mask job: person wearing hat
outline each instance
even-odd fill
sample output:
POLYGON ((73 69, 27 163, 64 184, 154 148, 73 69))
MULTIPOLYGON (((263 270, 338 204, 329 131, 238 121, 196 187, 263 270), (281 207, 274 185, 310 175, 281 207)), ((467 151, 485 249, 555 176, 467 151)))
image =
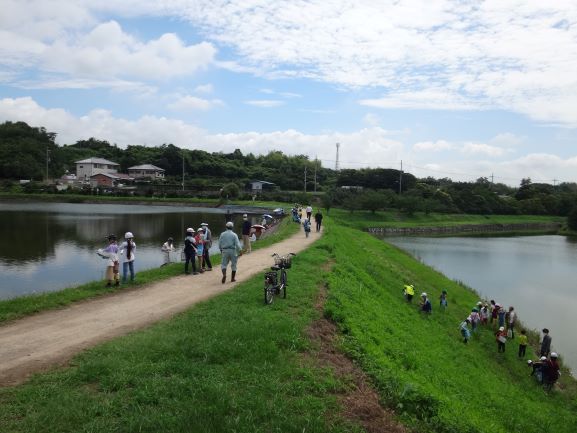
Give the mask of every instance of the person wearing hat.
POLYGON ((234 282, 237 270, 237 254, 242 256, 242 248, 238 236, 233 230, 234 224, 230 221, 226 223, 226 230, 219 235, 219 249, 221 253, 221 266, 222 276, 221 283, 226 283, 226 274, 229 261, 231 264, 231 282, 234 282))
POLYGON ((175 251, 175 250, 172 237, 169 237, 166 242, 162 245, 161 249, 163 253, 163 263, 161 267, 166 265, 170 263, 170 253, 175 251))
POLYGON ((546 368, 547 357, 543 356, 537 361, 527 360, 528 367, 533 368, 529 376, 534 376, 539 383, 543 383, 543 378, 544 380, 543 374, 546 368))
POLYGON ((507 340, 507 333, 504 327, 505 326, 501 326, 495 335, 496 336, 496 340, 498 344, 498 350, 499 354, 500 352, 504 353, 505 351, 505 344, 507 340))
POLYGON ((477 330, 480 322, 480 315, 477 307, 473 308, 469 316, 470 322, 472 326, 472 331, 474 334, 477 330))
POLYGON ((135 275, 134 267, 135 253, 136 245, 133 240, 134 238, 132 232, 126 232, 124 242, 120 246, 120 252, 123 259, 123 272, 122 281, 124 284, 127 280, 127 275, 130 271, 130 282, 134 281, 135 275))
POLYGON ((545 368, 543 372, 543 377, 546 390, 551 390, 554 385, 559 378, 560 374, 560 368, 558 362, 558 354, 555 352, 551 352, 550 357, 545 363, 545 368))
POLYGON ((432 305, 428 297, 427 293, 423 292, 421 295, 421 301, 420 303, 421 307, 421 311, 429 315, 432 311, 432 305))
POLYGON ((185 266, 184 268, 185 274, 190 274, 189 270, 189 263, 191 263, 193 275, 197 275, 198 274, 195 263, 196 259, 196 242, 194 236, 194 228, 187 228, 185 235, 184 244, 185 266))
POLYGON ((250 240, 251 230, 251 223, 248 219, 248 218, 247 214, 243 214, 242 236, 243 250, 246 254, 251 252, 251 244, 250 240))
POLYGON ((118 249, 117 240, 116 235, 110 234, 107 238, 108 242, 108 246, 105 248, 97 250, 97 254, 103 258, 107 260, 106 271, 106 275, 105 277, 107 281, 106 287, 111 287, 113 283, 117 286, 120 284, 119 279, 119 272, 118 249))
POLYGON ((201 227, 203 227, 204 231, 204 238, 203 261, 206 267, 206 271, 212 271, 212 266, 210 258, 209 250, 212 245, 212 235, 211 231, 208 226, 208 223, 201 223, 201 227))

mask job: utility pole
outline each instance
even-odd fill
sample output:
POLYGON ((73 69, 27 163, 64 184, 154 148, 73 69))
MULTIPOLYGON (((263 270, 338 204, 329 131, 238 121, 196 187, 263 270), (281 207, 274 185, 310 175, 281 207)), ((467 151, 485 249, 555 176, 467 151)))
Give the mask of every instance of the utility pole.
POLYGON ((339 153, 340 143, 337 142, 336 145, 336 154, 335 171, 339 172, 339 153))
POLYGON ((553 179, 553 186, 555 187, 556 186, 556 182, 559 181, 557 179, 553 179))
POLYGON ((306 194, 307 190, 307 167, 305 164, 304 173, 304 191, 306 194))
POLYGON ((493 185, 494 181, 494 175, 492 172, 491 177, 491 182, 493 185))
POLYGON ((317 166, 318 162, 316 154, 315 156, 314 174, 314 191, 316 194, 317 190, 317 166))
POLYGON ((184 193, 184 178, 185 174, 184 165, 184 149, 182 149, 182 154, 181 152, 182 160, 182 190, 184 193))
POLYGON ((401 161, 400 167, 399 180, 399 196, 402 192, 402 176, 403 172, 402 159, 401 161))
POLYGON ((50 161, 49 154, 49 149, 47 145, 46 147, 46 178, 45 183, 48 184, 49 174, 49 159, 50 161))

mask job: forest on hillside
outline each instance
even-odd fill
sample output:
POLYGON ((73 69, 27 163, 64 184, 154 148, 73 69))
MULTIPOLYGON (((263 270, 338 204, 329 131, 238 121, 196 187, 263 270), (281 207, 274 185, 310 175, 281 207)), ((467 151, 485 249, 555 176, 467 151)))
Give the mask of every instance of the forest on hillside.
POLYGON ((57 179, 66 173, 75 173, 75 161, 93 157, 100 157, 119 163, 121 173, 133 165, 152 164, 165 170, 164 184, 181 185, 183 172, 187 190, 221 192, 225 190, 230 197, 249 198, 246 186, 252 180, 262 180, 274 183, 278 187, 263 198, 290 202, 298 198, 302 203, 308 199, 305 193, 316 192, 325 207, 341 206, 353 211, 363 209, 373 211, 396 208, 408 213, 419 212, 458 212, 478 214, 523 214, 568 216, 574 209, 577 214, 577 183, 564 183, 553 185, 533 182, 527 177, 515 188, 499 183, 493 183, 484 177, 471 182, 457 182, 447 178, 418 178, 409 173, 387 168, 344 169, 337 171, 321 166, 318 161, 309 159, 307 155, 287 155, 280 151, 272 151, 264 155, 244 154, 238 149, 231 153, 212 152, 196 149, 183 149, 169 143, 154 146, 132 145, 122 148, 103 140, 92 138, 62 145, 55 144, 56 134, 41 127, 33 127, 23 122, 6 122, 0 125, 0 177, 3 191, 10 190, 19 179, 29 179, 40 182, 47 179, 57 179))

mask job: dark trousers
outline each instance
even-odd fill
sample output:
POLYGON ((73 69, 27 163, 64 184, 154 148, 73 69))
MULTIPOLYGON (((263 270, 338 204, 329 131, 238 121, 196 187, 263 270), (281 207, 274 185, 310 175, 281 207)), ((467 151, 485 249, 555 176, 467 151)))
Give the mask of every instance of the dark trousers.
POLYGON ((322 222, 318 221, 316 223, 316 231, 319 232, 321 228, 321 223, 322 222))
POLYGON ((523 357, 525 357, 526 349, 527 346, 525 345, 519 345, 519 347, 518 356, 522 358, 523 357))
POLYGON ((205 246, 204 250, 203 251, 203 257, 205 266, 209 268, 207 269, 212 269, 212 264, 211 264, 209 252, 208 247, 205 246))
POLYGON ((189 263, 191 263, 193 272, 197 272, 196 267, 195 261, 196 259, 196 255, 194 251, 190 252, 185 252, 185 273, 188 273, 189 263))
POLYGON ((505 350, 505 343, 498 341, 498 352, 503 352, 504 354, 505 350))

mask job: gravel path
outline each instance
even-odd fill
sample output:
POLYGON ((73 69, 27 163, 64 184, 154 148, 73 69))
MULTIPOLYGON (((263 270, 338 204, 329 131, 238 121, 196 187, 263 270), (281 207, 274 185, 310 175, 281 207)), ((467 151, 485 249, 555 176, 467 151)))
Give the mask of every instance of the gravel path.
POLYGON ((194 276, 185 274, 138 288, 91 300, 80 302, 61 310, 48 311, 0 326, 0 386, 14 385, 24 382, 31 374, 60 365, 64 365, 77 353, 99 343, 144 327, 183 311, 192 305, 231 289, 237 284, 261 273, 273 264, 271 254, 276 252, 282 255, 290 252, 299 253, 320 237, 320 233, 311 232, 309 238, 305 238, 304 233, 300 231, 295 235, 274 245, 242 256, 238 263, 237 283, 230 283, 230 268, 227 282, 222 285, 220 268, 194 276))

